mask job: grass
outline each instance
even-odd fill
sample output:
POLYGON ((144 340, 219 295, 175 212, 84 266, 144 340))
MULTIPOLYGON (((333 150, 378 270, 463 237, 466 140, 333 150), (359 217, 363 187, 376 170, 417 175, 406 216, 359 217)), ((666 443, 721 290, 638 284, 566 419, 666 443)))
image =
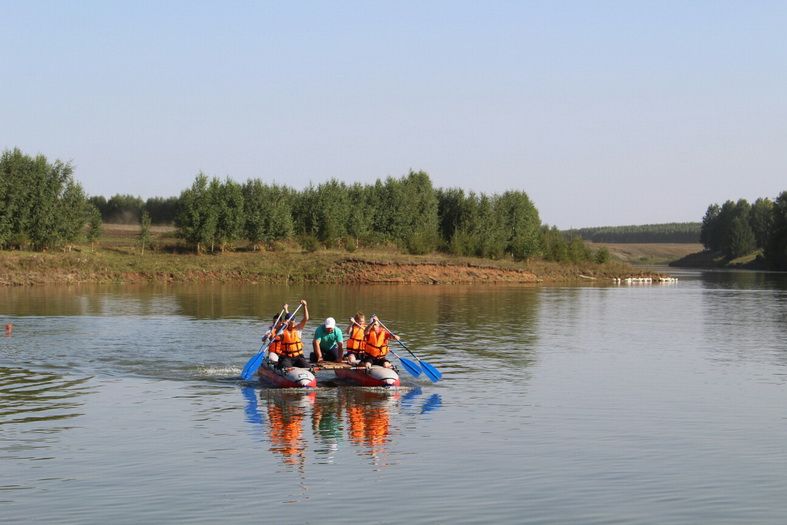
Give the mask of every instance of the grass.
POLYGON ((587 243, 594 251, 603 246, 609 250, 611 255, 625 262, 636 265, 664 265, 703 250, 703 245, 692 243, 587 243))
POLYGON ((497 261, 436 253, 419 256, 404 254, 392 247, 360 249, 351 253, 341 249, 322 249, 307 253, 295 244, 278 244, 275 250, 253 250, 244 244, 223 253, 197 255, 174 236, 174 228, 154 227, 151 232, 152 242, 143 255, 138 244, 139 226, 105 225, 102 236, 95 245, 74 245, 70 250, 44 252, 0 251, 0 285, 28 285, 58 283, 118 283, 235 282, 258 283, 289 282, 357 283, 374 282, 448 283, 461 282, 564 282, 585 279, 601 279, 640 274, 624 262, 614 261, 601 265, 593 263, 565 264, 534 260, 525 263, 508 260, 497 261))

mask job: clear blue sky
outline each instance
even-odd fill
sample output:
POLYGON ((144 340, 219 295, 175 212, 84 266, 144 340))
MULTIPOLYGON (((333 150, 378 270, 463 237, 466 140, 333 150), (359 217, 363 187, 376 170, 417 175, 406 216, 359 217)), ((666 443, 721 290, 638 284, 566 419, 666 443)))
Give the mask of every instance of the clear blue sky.
POLYGON ((190 185, 198 171, 243 182, 251 177, 302 187, 334 177, 349 182, 404 175, 411 169, 428 171, 436 186, 496 193, 511 189, 526 190, 538 208, 543 222, 565 227, 699 220, 710 202, 775 195, 787 188, 787 2, 658 1, 428 2, 89 2, 0 0, 0 149, 14 148, 74 162, 77 178, 91 195, 134 194, 144 197, 176 195, 190 185))

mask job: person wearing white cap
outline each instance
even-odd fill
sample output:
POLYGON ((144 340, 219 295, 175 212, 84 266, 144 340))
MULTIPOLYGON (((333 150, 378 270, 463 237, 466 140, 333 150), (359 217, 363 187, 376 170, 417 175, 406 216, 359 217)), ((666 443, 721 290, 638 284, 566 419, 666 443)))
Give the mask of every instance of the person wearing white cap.
POLYGON ((310 357, 312 362, 319 362, 324 360, 337 362, 341 362, 343 355, 343 335, 341 329, 337 327, 334 318, 328 317, 315 331, 313 341, 313 352, 310 357))

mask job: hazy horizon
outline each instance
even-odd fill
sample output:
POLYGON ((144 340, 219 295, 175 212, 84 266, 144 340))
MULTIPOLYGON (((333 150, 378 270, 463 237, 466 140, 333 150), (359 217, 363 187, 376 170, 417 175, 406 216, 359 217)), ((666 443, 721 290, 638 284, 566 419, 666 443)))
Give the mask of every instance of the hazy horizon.
POLYGON ((333 178, 349 183, 404 176, 410 169, 427 171, 435 186, 496 194, 511 189, 527 191, 545 223, 564 228, 699 221, 710 202, 775 196, 786 188, 787 76, 783 32, 787 22, 787 4, 776 2, 664 2, 656 3, 448 2, 372 4, 357 2, 297 4, 168 2, 162 5, 1 1, 0 44, 5 52, 0 77, 0 150, 18 147, 24 152, 73 162, 76 177, 90 195, 132 194, 146 197, 177 195, 191 184, 197 172, 241 182, 253 177, 301 188, 333 178))

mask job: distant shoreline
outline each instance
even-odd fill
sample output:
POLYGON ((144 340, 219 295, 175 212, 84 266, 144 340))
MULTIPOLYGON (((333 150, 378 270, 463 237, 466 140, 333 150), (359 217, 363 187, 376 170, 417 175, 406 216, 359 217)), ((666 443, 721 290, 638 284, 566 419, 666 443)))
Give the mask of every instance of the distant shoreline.
POLYGON ((79 251, 47 253, 10 251, 0 252, 0 286, 30 286, 91 283, 102 284, 251 283, 402 284, 528 284, 586 282, 590 280, 602 282, 618 277, 654 275, 621 262, 574 264, 533 261, 524 263, 455 257, 437 254, 418 256, 379 252, 365 252, 358 254, 325 250, 309 253, 291 251, 275 252, 230 252, 218 255, 148 253, 144 255, 117 253, 107 250, 92 252, 83 249, 79 251))

